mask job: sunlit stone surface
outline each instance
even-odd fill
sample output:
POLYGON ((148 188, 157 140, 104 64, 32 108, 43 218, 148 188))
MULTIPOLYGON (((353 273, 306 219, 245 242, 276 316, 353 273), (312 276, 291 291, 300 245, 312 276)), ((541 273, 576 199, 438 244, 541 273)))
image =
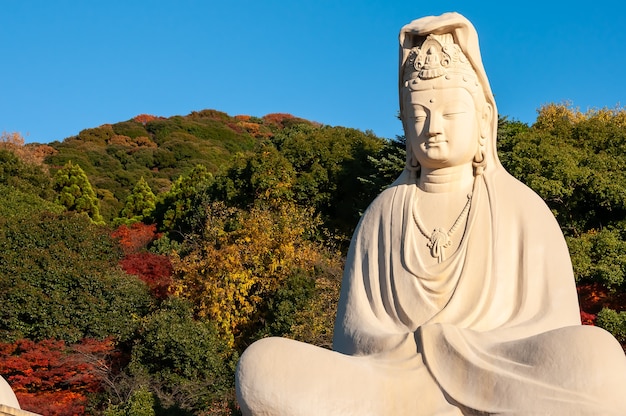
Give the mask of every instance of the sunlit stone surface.
POLYGON ((596 327, 581 326, 573 273, 565 241, 555 220, 541 198, 503 170, 496 153, 497 109, 480 56, 477 33, 469 21, 457 13, 415 20, 401 29, 399 85, 401 111, 407 142, 407 161, 404 173, 369 206, 354 234, 345 267, 332 351, 285 339, 271 338, 254 343, 242 356, 237 370, 237 394, 243 413, 247 415, 611 415, 626 415, 626 359, 620 346, 610 334, 596 327))

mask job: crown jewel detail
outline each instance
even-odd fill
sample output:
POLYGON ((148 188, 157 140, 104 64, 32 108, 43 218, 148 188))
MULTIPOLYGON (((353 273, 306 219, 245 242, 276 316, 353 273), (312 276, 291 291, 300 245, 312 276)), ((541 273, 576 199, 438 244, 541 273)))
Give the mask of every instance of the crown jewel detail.
POLYGON ((430 34, 420 46, 413 47, 410 52, 405 64, 405 79, 417 79, 428 80, 457 73, 467 76, 471 76, 475 79, 476 75, 469 61, 459 46, 455 44, 451 34, 436 35, 430 34))

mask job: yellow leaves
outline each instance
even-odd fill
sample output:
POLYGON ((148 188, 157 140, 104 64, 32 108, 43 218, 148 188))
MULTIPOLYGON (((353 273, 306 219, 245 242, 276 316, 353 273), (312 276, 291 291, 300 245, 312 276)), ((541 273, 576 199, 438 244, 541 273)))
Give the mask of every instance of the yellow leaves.
POLYGON ((565 123, 569 125, 574 124, 584 119, 584 114, 580 112, 580 110, 571 106, 571 104, 566 102, 567 103, 557 104, 552 103, 545 105, 538 110, 538 115, 534 126, 543 130, 552 131, 557 128, 560 124, 565 123))
POLYGON ((207 209, 207 220, 203 235, 198 236, 187 244, 188 251, 173 257, 174 275, 174 293, 189 299, 195 304, 197 315, 209 318, 217 324, 223 337, 232 345, 236 336, 253 324, 265 307, 267 301, 286 280, 296 272, 313 274, 316 264, 320 263, 323 256, 321 248, 307 239, 307 233, 312 234, 320 222, 311 210, 298 207, 293 204, 284 204, 270 208, 254 207, 247 211, 229 207, 220 202, 214 202, 207 209))
POLYGON ((626 109, 621 107, 596 109, 590 109, 586 112, 582 112, 577 108, 572 107, 571 103, 566 102, 559 104, 552 103, 545 105, 538 110, 538 116, 534 126, 538 128, 550 131, 558 127, 559 123, 566 123, 570 125, 575 125, 583 121, 588 120, 595 119, 603 123, 613 122, 619 127, 626 127, 626 109))

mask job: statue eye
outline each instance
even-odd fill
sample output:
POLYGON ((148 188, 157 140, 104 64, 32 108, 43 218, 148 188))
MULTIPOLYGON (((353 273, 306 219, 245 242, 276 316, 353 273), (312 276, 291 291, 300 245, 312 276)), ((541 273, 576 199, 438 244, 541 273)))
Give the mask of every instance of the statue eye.
POLYGON ((416 110, 411 114, 410 118, 414 119, 415 121, 422 122, 426 120, 427 116, 426 112, 420 109, 421 110, 416 110))
POLYGON ((467 112, 463 110, 458 110, 460 111, 449 111, 444 113, 443 116, 444 118, 448 119, 452 119, 457 118, 467 113, 467 112))

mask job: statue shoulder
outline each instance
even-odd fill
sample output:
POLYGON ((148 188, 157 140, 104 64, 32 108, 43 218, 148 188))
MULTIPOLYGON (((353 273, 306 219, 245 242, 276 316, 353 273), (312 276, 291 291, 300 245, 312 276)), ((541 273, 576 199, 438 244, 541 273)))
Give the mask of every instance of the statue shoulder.
POLYGON ((378 214, 386 212, 392 209, 395 204, 398 203, 399 199, 403 200, 403 196, 410 185, 403 185, 392 185, 384 190, 373 200, 364 213, 363 217, 370 215, 378 214))
POLYGON ((497 200, 498 210, 501 214, 509 212, 514 218, 523 218, 522 222, 526 227, 535 225, 540 228, 545 226, 558 227, 555 217, 543 199, 534 191, 529 187, 502 169, 502 170, 491 178, 491 188, 495 193, 497 200))

